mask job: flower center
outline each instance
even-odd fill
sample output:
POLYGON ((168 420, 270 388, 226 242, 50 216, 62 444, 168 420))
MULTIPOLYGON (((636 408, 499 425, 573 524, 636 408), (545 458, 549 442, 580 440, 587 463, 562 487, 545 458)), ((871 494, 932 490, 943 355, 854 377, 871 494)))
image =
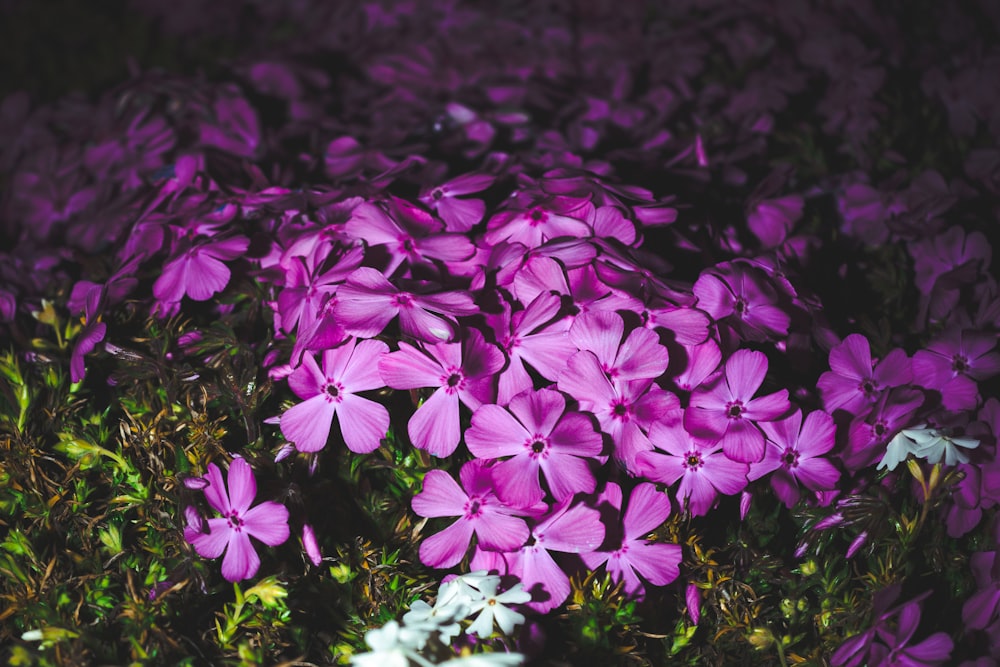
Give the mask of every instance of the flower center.
POLYGON ((444 196, 443 192, 439 187, 432 192, 432 198, 436 201, 440 201, 444 196))
POLYGON ((726 413, 728 418, 733 419, 741 419, 744 411, 744 408, 742 402, 737 400, 731 402, 726 405, 726 413))
POLYGON ((961 355, 956 355, 953 357, 952 370, 958 373, 962 373, 966 372, 969 368, 968 360, 965 356, 961 355))
POLYGON ((860 383, 859 388, 864 394, 866 397, 871 398, 875 394, 878 387, 877 383, 874 379, 868 378, 870 379, 866 379, 860 383))
POLYGON ((795 450, 791 448, 787 448, 781 458, 782 464, 787 467, 796 467, 799 459, 799 453, 795 450))
POLYGON ((326 395, 333 399, 339 399, 342 388, 338 383, 331 383, 324 386, 324 391, 326 395))
POLYGON ((535 438, 530 444, 530 448, 533 454, 540 454, 544 452, 547 448, 546 442, 540 438, 535 438))
POLYGON ((474 518, 480 516, 482 513, 482 506, 483 504, 479 498, 473 498, 466 504, 465 513, 467 518, 474 518))
POLYGON ((734 305, 734 309, 737 315, 741 317, 745 317, 747 313, 748 307, 747 302, 744 297, 740 296, 739 298, 738 296, 734 305))
POLYGON ((618 399, 612 406, 612 415, 616 418, 622 420, 627 420, 629 413, 629 407, 622 399, 618 399))
POLYGON ((876 436, 880 438, 884 436, 888 429, 887 425, 881 421, 877 421, 873 426, 873 432, 876 436))
POLYGON ((529 212, 528 217, 532 226, 535 226, 542 223, 546 221, 548 216, 545 211, 539 208, 534 208, 529 212))
POLYGON ((703 460, 699 452, 690 452, 686 454, 684 465, 685 467, 691 469, 699 469, 703 464, 703 460))
POLYGON ((241 532, 244 522, 236 511, 232 510, 226 517, 231 528, 233 530, 237 532, 241 532))
POLYGON ((460 383, 462 379, 461 375, 457 373, 451 373, 447 378, 446 383, 447 387, 452 388, 457 387, 460 383))
POLYGON ((401 292, 393 296, 392 301, 393 305, 400 308, 409 307, 411 303, 412 299, 411 295, 405 292, 401 292))

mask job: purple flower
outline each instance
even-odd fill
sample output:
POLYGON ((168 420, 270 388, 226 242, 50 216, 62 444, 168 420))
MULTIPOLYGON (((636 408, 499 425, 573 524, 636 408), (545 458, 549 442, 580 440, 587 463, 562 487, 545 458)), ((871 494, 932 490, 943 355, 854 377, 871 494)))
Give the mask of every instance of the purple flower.
POLYGON ((493 466, 493 477, 498 497, 507 504, 518 507, 527 507, 542 502, 544 494, 539 482, 539 471, 543 474, 554 499, 560 501, 579 492, 591 493, 595 487, 595 480, 585 458, 598 455, 602 448, 602 439, 585 415, 575 412, 565 412, 565 398, 553 389, 529 390, 511 398, 508 410, 493 404, 481 405, 473 415, 471 426, 465 433, 466 444, 473 455, 482 458, 512 457, 493 466))
POLYGON ((473 460, 464 464, 460 471, 461 487, 443 470, 429 470, 424 478, 423 489, 411 500, 414 513, 424 517, 461 517, 448 527, 423 541, 419 550, 421 561, 430 567, 447 568, 454 566, 463 558, 473 535, 477 535, 479 548, 496 551, 508 551, 519 548, 529 537, 529 530, 524 520, 516 517, 524 512, 503 504, 495 495, 492 473, 484 460, 473 460))
POLYGON ((887 388, 905 385, 912 381, 911 362, 904 351, 897 348, 876 364, 872 360, 868 339, 860 334, 851 334, 830 351, 829 360, 831 369, 820 376, 817 386, 824 403, 824 409, 831 413, 838 409, 842 409, 855 416, 860 415, 876 403, 879 397, 887 388))
POLYGON ((359 267, 337 291, 338 300, 333 313, 348 333, 369 339, 380 334, 398 313, 400 329, 403 334, 431 343, 453 339, 458 331, 454 316, 475 314, 478 310, 469 294, 460 291, 427 293, 402 290, 387 279, 380 271, 367 267, 359 267))
POLYGON ((964 604, 962 614, 963 623, 973 629, 980 630, 984 629, 1000 616, 1000 562, 995 551, 973 553, 970 559, 970 566, 979 590, 969 597, 964 604))
POLYGON ((486 401, 492 399, 494 374, 504 365, 505 359, 500 349, 485 342, 482 333, 472 328, 461 342, 425 344, 423 350, 403 342, 399 342, 399 350, 385 355, 379 360, 378 367, 385 384, 395 389, 415 389, 434 387, 434 391, 419 407, 409 421, 408 432, 411 440, 415 446, 439 457, 448 456, 454 452, 460 441, 459 402, 474 410, 486 401))
POLYGON ((923 402, 923 395, 920 391, 906 387, 898 387, 884 393, 869 414, 855 417, 848 430, 848 444, 840 455, 848 469, 855 470, 869 466, 884 455, 887 443, 902 429, 913 425, 912 418, 923 402))
POLYGON ((562 604, 568 596, 571 589, 568 576, 552 557, 550 551, 575 554, 587 553, 598 548, 605 538, 605 529, 600 520, 600 511, 581 504, 573 504, 572 499, 568 498, 559 503, 531 529, 532 541, 517 550, 504 553, 493 553, 478 549, 470 564, 472 570, 497 570, 501 575, 510 574, 518 577, 526 590, 532 593, 534 599, 527 605, 540 613, 545 613, 562 604))
MULTIPOLYGON (((633 489, 623 517, 619 543, 613 545, 612 550, 582 553, 581 558, 592 571, 604 564, 615 581, 625 581, 625 592, 641 599, 645 591, 640 576, 653 585, 662 586, 674 581, 679 575, 679 566, 682 556, 680 545, 659 543, 644 539, 646 535, 660 526, 670 514, 670 500, 664 493, 657 491, 653 484, 641 483, 633 489)), ((614 483, 608 483, 599 500, 607 501, 620 513, 623 499, 621 487, 614 483)))
POLYGON ((803 422, 801 410, 796 410, 792 415, 783 420, 761 423, 761 427, 767 437, 767 446, 763 460, 751 466, 748 478, 751 482, 771 472, 770 482, 778 498, 790 508, 798 502, 800 496, 799 483, 814 491, 833 490, 841 474, 832 464, 822 456, 831 450, 835 443, 835 425, 833 419, 823 411, 812 411, 803 422))
POLYGON ((667 348, 661 345, 655 332, 641 327, 632 330, 624 340, 624 321, 618 313, 611 311, 596 311, 579 314, 569 329, 569 339, 578 349, 593 352, 603 371, 613 383, 620 384, 624 382, 657 378, 667 369, 669 359, 667 348))
POLYGON ((714 375, 692 393, 690 404, 684 415, 684 426, 693 436, 720 443, 728 456, 735 461, 748 463, 762 460, 765 452, 764 438, 755 422, 776 420, 789 410, 788 393, 785 389, 762 397, 752 398, 763 381, 767 371, 767 357, 761 352, 741 349, 736 351, 726 363, 724 372, 714 375))
POLYGON ((761 241, 764 248, 773 248, 779 246, 789 234, 793 226, 802 216, 804 201, 800 195, 791 195, 774 199, 767 199, 757 203, 748 215, 748 225, 750 229, 761 241))
POLYGON ((459 198, 460 196, 479 192, 490 187, 497 178, 489 174, 470 174, 459 176, 435 187, 422 190, 419 200, 436 212, 450 232, 467 232, 481 221, 486 208, 485 204, 481 199, 469 198, 459 198))
POLYGON ((153 296, 169 310, 173 304, 178 304, 185 295, 196 301, 205 301, 226 287, 232 274, 224 262, 234 260, 244 254, 249 246, 249 239, 243 236, 236 236, 224 240, 214 241, 190 247, 166 263, 160 276, 153 285, 153 296))
POLYGON ((228 473, 228 494, 219 468, 212 462, 203 480, 208 484, 204 488, 205 497, 212 508, 222 514, 221 518, 208 518, 206 531, 188 524, 183 535, 201 557, 214 559, 226 552, 222 565, 222 574, 229 581, 233 582, 253 577, 258 571, 260 560, 250 540, 252 536, 269 546, 276 546, 286 541, 290 535, 287 507, 273 501, 266 501, 252 508, 250 506, 256 495, 256 482, 250 467, 242 457, 235 457, 230 465, 228 473))
POLYGON ((790 315, 778 305, 779 297, 777 289, 765 272, 744 262, 727 262, 717 265, 699 277, 692 289, 699 300, 697 306, 717 321, 726 323, 745 339, 757 341, 769 341, 787 336, 790 323, 790 315))
POLYGON ((388 346, 382 341, 353 339, 343 345, 323 351, 323 366, 322 371, 311 354, 304 355, 302 364, 288 378, 290 388, 304 401, 283 412, 279 422, 283 434, 299 451, 312 452, 321 450, 327 444, 334 417, 338 419, 340 432, 348 449, 356 453, 368 453, 378 448, 389 427, 390 420, 387 409, 379 403, 357 395, 358 392, 382 388, 384 384, 378 371, 379 359, 388 352, 388 346))
POLYGON ((955 411, 975 409, 979 400, 977 382, 988 379, 1000 372, 1000 353, 994 352, 997 342, 997 334, 951 328, 934 339, 926 348, 915 353, 913 359, 915 383, 923 387, 939 391, 945 408, 955 411))
POLYGON ((748 468, 747 464, 734 461, 721 452, 721 444, 709 445, 694 439, 679 423, 669 424, 658 422, 650 429, 649 440, 658 451, 643 451, 636 455, 636 469, 639 474, 653 481, 671 485, 680 480, 676 493, 679 502, 686 505, 694 516, 705 515, 714 503, 719 493, 730 495, 738 493, 746 487, 748 468))

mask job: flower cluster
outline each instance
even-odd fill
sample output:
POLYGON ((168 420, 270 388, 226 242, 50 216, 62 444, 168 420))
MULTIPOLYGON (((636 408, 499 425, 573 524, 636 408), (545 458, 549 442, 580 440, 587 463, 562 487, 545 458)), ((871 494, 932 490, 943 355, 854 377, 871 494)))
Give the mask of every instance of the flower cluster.
MULTIPOLYGON (((33 108, 24 94, 4 99, 0 117, 24 130, 0 146, 0 163, 11 172, 1 205, 4 234, 17 250, 0 254, 0 322, 26 340, 17 320, 55 292, 79 323, 58 334, 74 387, 98 384, 103 360, 123 353, 114 313, 143 311, 154 322, 209 321, 247 310, 262 311, 268 324, 253 343, 262 373, 281 396, 256 447, 313 478, 324 460, 413 446, 424 464, 408 497, 421 564, 435 570, 477 571, 442 584, 434 607, 416 603, 402 620, 370 631, 355 664, 432 664, 421 653, 431 640, 449 644, 463 631, 482 640, 524 622, 522 612, 542 615, 565 606, 580 578, 602 570, 630 600, 641 601, 686 578, 694 549, 680 535, 681 520, 744 518, 766 496, 814 518, 797 554, 818 553, 831 527, 854 528, 849 558, 876 541, 877 527, 860 509, 879 488, 921 505, 919 519, 898 522, 907 544, 931 521, 953 538, 991 532, 967 566, 976 586, 963 605, 968 634, 985 658, 1000 659, 1000 647, 981 640, 999 621, 995 537, 987 526, 1000 499, 996 453, 1000 403, 990 394, 1000 373, 1000 295, 987 234, 998 206, 1000 92, 987 84, 1000 56, 995 43, 960 49, 963 38, 982 39, 957 8, 937 8, 954 33, 942 38, 957 55, 914 75, 903 62, 939 62, 905 41, 876 7, 781 6, 753 12, 755 3, 575 3, 573 12, 434 0, 420 13, 411 2, 324 3, 308 0, 253 11, 304 26, 294 49, 241 55, 222 82, 148 73, 80 110, 71 103, 33 108), (922 104, 973 150, 940 170, 881 145, 897 79, 915 79, 922 104), (352 66, 326 72, 304 53, 343 53, 352 66), (881 55, 848 27, 861 20, 887 43, 881 55), (808 155, 813 144, 831 145, 835 161, 808 155), (795 115, 813 96, 820 100, 800 124, 795 115), (958 79, 979 93, 953 95, 958 79)), ((247 460, 237 455, 228 468, 228 488, 216 463, 188 482, 221 517, 187 509, 183 537, 204 559, 222 557, 221 576, 232 582, 256 576, 261 564, 250 538, 277 547, 300 525, 307 559, 318 566, 324 538, 300 517, 322 511, 324 498, 306 498, 295 515, 274 499, 251 508, 257 485, 247 460)), ((875 599, 869 624, 832 654, 834 664, 942 664, 956 644, 944 631, 916 641, 923 597, 889 609, 900 591, 875 599)), ((136 0, 133 4, 180 33, 198 34, 209 20, 184 2, 170 10, 136 0)), ((163 358, 204 361, 197 323, 163 358)), ((448 663, 516 664, 515 653, 448 663)), ((700 588, 690 584, 686 603, 697 626, 700 588)), ((250 27, 248 44, 274 41, 250 27)))

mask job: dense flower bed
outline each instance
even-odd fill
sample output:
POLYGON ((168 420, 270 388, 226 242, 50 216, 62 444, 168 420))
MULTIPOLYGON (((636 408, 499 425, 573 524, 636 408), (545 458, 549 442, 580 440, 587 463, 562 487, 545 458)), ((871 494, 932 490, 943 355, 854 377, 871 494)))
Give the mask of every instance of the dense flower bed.
POLYGON ((40 105, 18 92, 0 104, 3 182, 0 321, 7 343, 0 364, 2 638, 16 664, 143 661, 386 665, 559 663, 598 660, 610 664, 995 664, 1000 657, 1000 566, 996 518, 1000 302, 989 240, 999 220, 1000 16, 988 1, 883 13, 868 3, 618 3, 583 0, 563 3, 246 3, 131 3, 181 42, 214 34, 246 44, 208 76, 142 70, 112 91, 40 105))

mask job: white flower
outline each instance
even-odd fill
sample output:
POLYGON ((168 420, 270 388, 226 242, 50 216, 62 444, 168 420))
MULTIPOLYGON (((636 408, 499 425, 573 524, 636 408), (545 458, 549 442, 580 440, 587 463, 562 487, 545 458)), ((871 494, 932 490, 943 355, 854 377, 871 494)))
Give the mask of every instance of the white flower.
POLYGON ((896 434, 888 443, 886 452, 879 464, 876 469, 886 468, 893 471, 897 465, 905 460, 910 453, 916 453, 923 446, 917 442, 916 437, 924 438, 921 430, 925 425, 922 424, 912 429, 905 429, 896 434))
POLYGON ((946 465, 953 466, 959 463, 968 463, 970 457, 962 449, 975 449, 980 445, 979 441, 973 438, 951 436, 939 431, 928 429, 930 435, 923 444, 918 441, 921 446, 920 450, 915 453, 918 457, 925 458, 929 463, 934 464, 944 461, 946 465))
POLYGON ((891 471, 910 454, 934 464, 940 463, 943 459, 946 465, 955 465, 959 463, 967 463, 969 459, 968 455, 960 449, 973 449, 979 446, 979 441, 973 438, 951 436, 940 430, 933 428, 927 428, 925 423, 911 428, 902 430, 889 442, 885 456, 878 465, 878 469, 886 467, 891 471))
POLYGON ((430 664, 415 651, 423 646, 427 638, 423 633, 401 626, 397 621, 390 621, 383 626, 370 630, 365 634, 365 642, 374 650, 351 656, 351 664, 361 667, 409 667, 411 660, 423 665, 430 664))
POLYGON ((524 624, 525 619, 523 615, 508 608, 504 604, 522 604, 528 602, 531 598, 531 594, 523 590, 523 585, 519 582, 510 589, 498 595, 496 591, 500 581, 497 576, 495 579, 483 582, 480 586, 480 591, 484 594, 484 599, 473 607, 472 612, 480 612, 473 624, 467 629, 468 633, 484 638, 488 637, 493 633, 494 620, 506 636, 512 634, 516 625, 524 624))

